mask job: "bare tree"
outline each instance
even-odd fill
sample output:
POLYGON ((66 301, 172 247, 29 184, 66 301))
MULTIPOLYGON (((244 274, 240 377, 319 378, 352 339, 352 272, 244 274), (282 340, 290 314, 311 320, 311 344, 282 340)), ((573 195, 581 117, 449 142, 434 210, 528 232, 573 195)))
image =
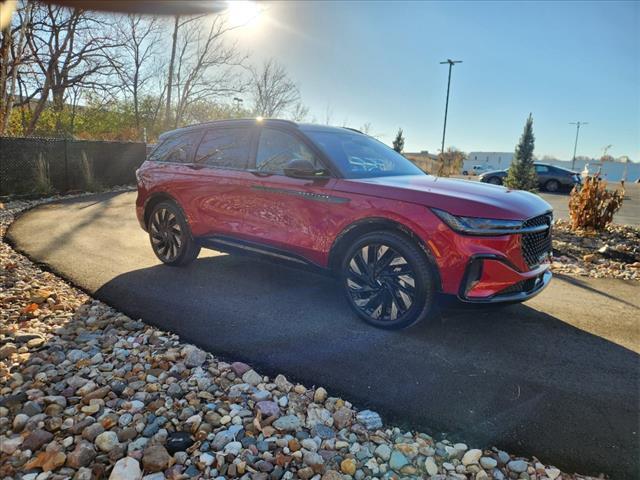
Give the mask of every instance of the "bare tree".
POLYGON ((261 69, 252 69, 251 87, 254 103, 254 110, 256 114, 265 117, 276 117, 284 113, 290 109, 298 109, 297 113, 309 113, 300 111, 299 108, 304 108, 300 103, 300 94, 298 88, 288 75, 285 68, 274 59, 270 59, 264 63, 261 69))
POLYGON ((103 78, 99 78, 101 74, 107 76, 112 67, 108 59, 110 57, 109 48, 118 46, 106 32, 104 19, 94 15, 89 16, 81 9, 74 10, 48 4, 35 4, 33 18, 27 38, 27 44, 33 60, 33 69, 24 75, 20 72, 25 90, 28 91, 28 100, 35 99, 35 106, 25 133, 32 134, 42 113, 50 98, 57 117, 56 130, 61 131, 60 114, 63 110, 67 91, 77 86, 87 89, 103 89, 108 88, 103 78))
POLYGON ((165 124, 165 127, 169 127, 171 119, 171 112, 172 96, 173 82, 175 59, 178 37, 178 32, 180 25, 180 16, 176 15, 174 18, 174 23, 171 47, 171 54, 168 69, 168 74, 166 90, 166 103, 164 120, 165 124))
POLYGON ((304 105, 300 101, 294 107, 290 116, 291 120, 298 122, 303 122, 307 120, 309 113, 309 107, 304 105))
POLYGON ((13 108, 16 103, 20 104, 20 98, 16 96, 16 91, 18 72, 21 67, 26 61, 26 35, 32 12, 32 3, 22 3, 15 16, 16 22, 8 24, 0 33, 0 134, 6 133, 13 108))
POLYGON ((117 42, 122 45, 118 50, 118 54, 112 60, 115 69, 119 77, 126 96, 130 98, 133 104, 135 127, 139 132, 141 125, 141 105, 142 96, 149 92, 151 83, 156 74, 157 61, 160 45, 162 26, 157 17, 148 17, 130 14, 125 17, 117 24, 116 29, 119 38, 117 42))
POLYGON ((174 125, 177 126, 189 120, 188 113, 189 107, 204 100, 211 101, 242 91, 244 87, 237 67, 243 67, 246 56, 239 53, 236 44, 228 44, 224 41, 226 33, 236 27, 228 27, 223 16, 204 16, 188 17, 179 23, 177 31, 177 45, 175 74, 166 94, 175 88, 176 97, 174 111, 174 125))
POLYGON ((367 135, 371 135, 372 127, 372 126, 370 122, 366 122, 360 129, 361 132, 367 135))

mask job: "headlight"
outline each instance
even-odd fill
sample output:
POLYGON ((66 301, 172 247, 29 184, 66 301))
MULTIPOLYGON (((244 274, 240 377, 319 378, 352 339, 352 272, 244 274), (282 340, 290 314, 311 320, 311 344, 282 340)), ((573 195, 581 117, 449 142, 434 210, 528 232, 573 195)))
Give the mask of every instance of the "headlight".
POLYGON ((488 236, 503 235, 521 233, 532 233, 546 230, 549 226, 543 225, 523 228, 523 222, 516 220, 503 220, 483 218, 456 216, 442 210, 432 208, 431 210, 445 223, 452 229, 457 232, 469 235, 484 235, 488 236))

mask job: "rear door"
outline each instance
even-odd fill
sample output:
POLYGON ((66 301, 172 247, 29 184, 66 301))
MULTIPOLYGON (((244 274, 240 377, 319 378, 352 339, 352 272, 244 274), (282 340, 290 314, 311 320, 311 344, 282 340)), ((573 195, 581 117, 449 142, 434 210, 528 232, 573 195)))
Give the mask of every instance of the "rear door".
POLYGON ((254 146, 256 132, 254 126, 225 126, 206 129, 194 155, 192 163, 188 165, 189 191, 184 194, 188 199, 187 208, 192 217, 192 230, 195 236, 228 235, 241 235, 246 210, 252 208, 250 196, 250 181, 254 177, 248 170, 254 146))
POLYGON ((151 177, 148 183, 154 186, 154 191, 166 192, 176 199, 188 217, 190 213, 187 208, 190 200, 191 184, 193 171, 190 167, 196 149, 202 137, 203 132, 199 129, 174 135, 166 139, 153 150, 148 159, 149 168, 144 168, 142 175, 151 177))
POLYGON ((328 211, 335 202, 346 201, 332 195, 333 178, 317 179, 313 180, 294 178, 284 175, 284 166, 293 159, 305 159, 311 161, 319 169, 326 169, 319 155, 303 135, 291 130, 272 127, 263 127, 260 132, 255 161, 255 175, 251 180, 252 198, 256 201, 246 212, 244 232, 248 239, 297 254, 313 261, 319 261, 319 251, 327 247, 322 244, 325 237, 323 226, 328 217, 328 211))

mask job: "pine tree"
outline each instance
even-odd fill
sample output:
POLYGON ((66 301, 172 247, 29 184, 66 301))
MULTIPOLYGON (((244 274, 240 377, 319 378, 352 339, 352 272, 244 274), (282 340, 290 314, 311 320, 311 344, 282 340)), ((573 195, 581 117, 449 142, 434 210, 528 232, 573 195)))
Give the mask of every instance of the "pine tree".
POLYGON ((508 171, 508 174, 503 184, 512 189, 516 189, 532 191, 536 190, 538 183, 534 165, 534 158, 533 154, 534 150, 535 138, 533 132, 533 121, 532 116, 530 113, 524 127, 523 133, 515 150, 514 158, 508 171))
POLYGON ((393 149, 397 152, 401 154, 404 148, 404 144, 405 140, 403 136, 403 131, 401 127, 398 131, 396 136, 393 142, 393 149))

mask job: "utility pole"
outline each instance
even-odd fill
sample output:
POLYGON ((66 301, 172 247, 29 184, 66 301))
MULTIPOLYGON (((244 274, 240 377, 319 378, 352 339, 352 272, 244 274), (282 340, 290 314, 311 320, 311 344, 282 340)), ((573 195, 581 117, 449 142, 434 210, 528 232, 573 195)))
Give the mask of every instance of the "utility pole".
POLYGON ((575 164, 577 147, 579 134, 580 126, 582 125, 586 125, 589 123, 587 122, 583 122, 577 121, 579 122, 570 122, 570 124, 575 125, 577 127, 575 140, 573 156, 572 161, 572 170, 576 169, 575 168, 575 164))
POLYGON ((462 61, 454 61, 450 59, 445 60, 447 61, 440 62, 440 64, 449 64, 448 81, 445 111, 443 133, 441 150, 441 154, 444 154, 445 139, 447 119, 450 87, 451 75, 453 65, 458 63, 462 63, 462 61))

